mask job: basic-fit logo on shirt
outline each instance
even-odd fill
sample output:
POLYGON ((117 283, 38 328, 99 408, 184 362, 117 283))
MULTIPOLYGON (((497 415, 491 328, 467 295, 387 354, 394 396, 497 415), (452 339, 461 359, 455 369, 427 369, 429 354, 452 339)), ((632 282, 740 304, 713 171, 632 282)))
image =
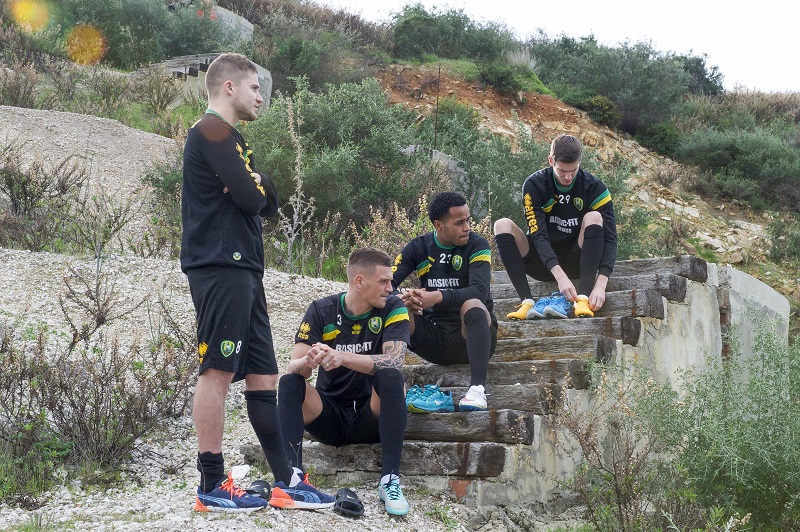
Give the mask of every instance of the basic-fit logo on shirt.
POLYGON ((454 255, 452 258, 452 264, 455 270, 460 270, 461 266, 462 266, 463 260, 461 256, 459 255, 454 255))
POLYGON ((297 334, 297 337, 304 340, 308 340, 309 338, 310 326, 307 322, 303 322, 301 325, 297 334))
POLYGON ((224 357, 228 357, 234 353, 235 345, 233 341, 225 340, 221 342, 220 348, 221 352, 224 357))
POLYGON ((379 317, 373 317, 369 320, 368 325, 369 328, 373 333, 378 334, 382 327, 382 319, 379 317))

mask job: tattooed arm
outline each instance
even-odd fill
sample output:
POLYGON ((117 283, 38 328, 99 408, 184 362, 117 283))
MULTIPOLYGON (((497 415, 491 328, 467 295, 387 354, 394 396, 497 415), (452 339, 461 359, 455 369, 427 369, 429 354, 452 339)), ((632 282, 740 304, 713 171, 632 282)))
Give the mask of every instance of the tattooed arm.
POLYGON ((374 374, 378 369, 391 368, 401 369, 404 363, 406 350, 406 343, 402 341, 388 341, 383 343, 383 353, 370 355, 374 365, 371 374, 374 374))

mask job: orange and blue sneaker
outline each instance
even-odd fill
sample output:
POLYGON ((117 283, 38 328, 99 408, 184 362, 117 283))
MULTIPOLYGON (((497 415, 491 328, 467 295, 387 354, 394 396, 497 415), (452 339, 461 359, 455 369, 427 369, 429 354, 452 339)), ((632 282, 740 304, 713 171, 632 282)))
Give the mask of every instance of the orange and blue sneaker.
POLYGON ((320 491, 310 483, 308 474, 297 468, 293 468, 294 472, 289 487, 283 481, 276 481, 273 487, 269 504, 274 507, 288 509, 305 509, 309 510, 324 509, 333 507, 335 502, 335 498, 320 491))
POLYGON ((205 494, 198 486, 194 511, 205 512, 252 512, 263 508, 267 506, 267 502, 264 498, 251 494, 235 485, 231 474, 229 472, 227 478, 218 482, 214 489, 205 494))

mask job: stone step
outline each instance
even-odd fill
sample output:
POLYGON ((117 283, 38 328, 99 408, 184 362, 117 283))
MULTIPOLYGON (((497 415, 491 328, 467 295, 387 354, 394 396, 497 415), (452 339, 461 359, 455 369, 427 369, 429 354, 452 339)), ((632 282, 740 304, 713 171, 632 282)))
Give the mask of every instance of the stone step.
MULTIPOLYGON (((552 383, 569 383, 570 387, 585 389, 588 383, 585 365, 585 361, 580 359, 553 359, 549 360, 536 360, 512 362, 490 362, 488 370, 488 382, 491 386, 502 385, 552 383)), ((447 366, 432 364, 420 364, 422 365, 404 366, 403 371, 406 383, 409 387, 415 384, 421 385, 438 383, 443 387, 467 387, 470 383, 470 367, 467 363, 447 366)))
MULTIPOLYGON (((615 339, 604 336, 577 335, 573 336, 562 336, 543 338, 517 338, 498 340, 491 362, 510 362, 528 360, 544 360, 570 358, 575 358, 589 360, 608 360, 615 350, 615 339)), ((423 359, 409 350, 405 358, 405 364, 410 366, 428 363, 423 359)))
POLYGON ((627 345, 637 346, 641 333, 641 324, 638 318, 626 316, 620 317, 606 317, 534 320, 516 321, 504 321, 499 323, 498 336, 499 340, 518 338, 556 337, 560 336, 589 335, 604 336, 620 340, 627 345))
MULTIPOLYGON (((610 276, 607 287, 607 297, 614 292, 637 290, 654 290, 658 292, 669 301, 683 302, 686 296, 687 278, 675 274, 665 273, 650 273, 645 274, 621 277, 610 276)), ((510 298, 519 300, 519 296, 511 283, 495 283, 490 286, 493 299, 498 300, 510 298)), ((545 297, 559 290, 556 282, 543 282, 530 280, 529 285, 534 298, 545 297)), ((577 288, 579 280, 573 280, 577 288)), ((495 312, 500 318, 500 311, 495 312)))
MULTIPOLYGON (((491 379, 487 385, 487 401, 489 409, 506 409, 530 412, 540 415, 548 415, 554 406, 560 404, 562 392, 562 384, 556 383, 549 383, 501 385, 492 384, 491 379)), ((442 387, 442 390, 452 392, 456 408, 458 408, 458 402, 468 390, 467 386, 461 387, 442 387)))
MULTIPOLYGON (((664 305, 662 295, 656 290, 650 289, 648 290, 628 290, 616 292, 608 292, 605 303, 602 308, 595 312, 595 317, 620 316, 649 317, 664 319, 664 305)), ((494 299, 494 310, 498 320, 505 321, 508 313, 514 311, 519 304, 519 298, 504 298, 502 299, 494 299)))
MULTIPOLYGON (((517 445, 492 442, 440 442, 405 440, 400 468, 404 476, 453 476, 469 478, 487 478, 501 476, 509 457, 516 454, 517 445)), ((315 476, 335 476, 338 482, 374 480, 381 470, 381 450, 379 444, 354 444, 338 448, 307 440, 303 443, 303 464, 313 470, 315 476)), ((269 470, 261 446, 247 443, 239 448, 248 463, 261 465, 265 470, 269 470)))
MULTIPOLYGON (((611 278, 618 277, 661 274, 674 274, 698 282, 705 282, 708 277, 707 264, 705 260, 689 255, 682 255, 669 258, 661 258, 626 260, 616 262, 612 273, 611 278)), ((492 275, 493 282, 500 284, 509 282, 506 271, 495 271, 492 275)))

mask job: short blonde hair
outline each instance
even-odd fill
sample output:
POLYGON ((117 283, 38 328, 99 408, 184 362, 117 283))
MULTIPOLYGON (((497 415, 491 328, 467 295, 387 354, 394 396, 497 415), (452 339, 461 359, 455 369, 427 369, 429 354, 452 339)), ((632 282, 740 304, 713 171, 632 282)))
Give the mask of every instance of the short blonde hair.
POLYGON ((237 83, 248 73, 257 73, 258 71, 255 64, 242 54, 234 53, 223 53, 216 58, 209 66, 206 74, 205 83, 209 96, 216 96, 227 79, 237 83))

